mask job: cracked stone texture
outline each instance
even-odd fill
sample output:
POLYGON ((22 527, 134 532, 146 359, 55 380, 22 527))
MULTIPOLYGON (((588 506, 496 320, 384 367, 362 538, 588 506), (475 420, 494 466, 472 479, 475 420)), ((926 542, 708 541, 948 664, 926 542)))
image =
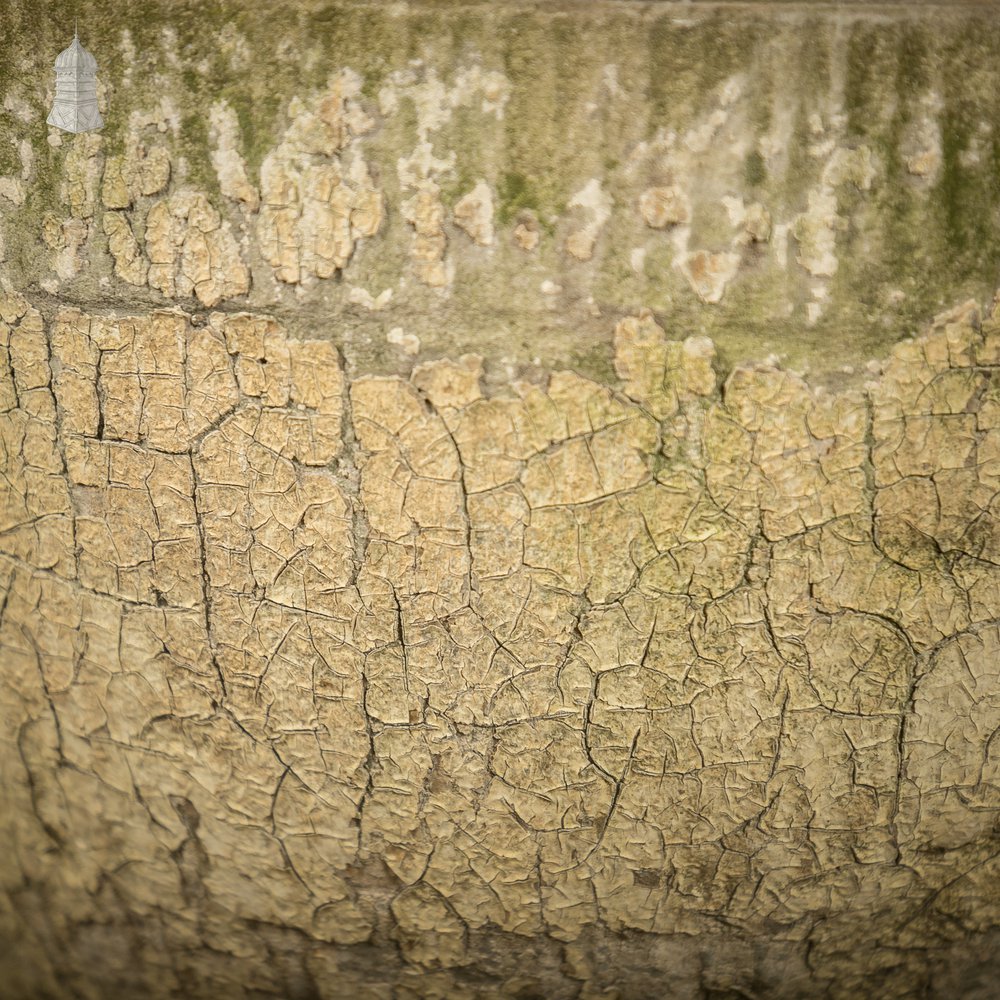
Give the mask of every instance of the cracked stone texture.
MULTIPOLYGON (((156 203, 150 210, 146 222, 146 247, 149 258, 148 283, 168 297, 195 296, 202 305, 213 306, 226 297, 245 295, 249 289, 249 276, 229 227, 202 193, 192 191, 182 191, 156 203)), ((109 232, 111 252, 115 255, 116 272, 123 276, 132 263, 129 258, 135 249, 123 230, 125 248, 123 253, 115 254, 114 235, 109 232)))
POLYGON ((4 722, 0 759, 0 968, 11 997, 691 997, 994 997, 1000 899, 1000 317, 966 303, 893 351, 880 375, 858 389, 831 394, 772 364, 739 365, 723 378, 711 339, 670 340, 649 311, 617 323, 612 386, 566 371, 489 387, 481 356, 422 362, 407 376, 348 375, 329 340, 295 340, 276 319, 249 313, 42 311, 26 297, 0 298, 3 493, 0 497, 0 708, 4 722))
MULTIPOLYGON (((265 159, 261 168, 261 211, 257 234, 262 252, 280 281, 293 284, 310 277, 329 278, 342 269, 352 255, 357 238, 375 235, 382 222, 382 195, 373 188, 367 164, 351 148, 357 138, 374 128, 374 123, 357 101, 361 80, 346 71, 333 79, 314 111, 293 100, 289 113, 294 120, 276 150, 265 159)), ((254 200, 237 186, 233 195, 253 206, 254 200)))
POLYGON ((70 136, 44 126, 66 12, 52 0, 5 0, 0 58, 0 997, 18 999, 532 1000, 997 999, 1000 938, 1000 309, 984 307, 998 275, 1000 59, 991 4, 701 4, 303 0, 277 17, 274 5, 79 2, 81 38, 95 52, 104 131, 70 136))

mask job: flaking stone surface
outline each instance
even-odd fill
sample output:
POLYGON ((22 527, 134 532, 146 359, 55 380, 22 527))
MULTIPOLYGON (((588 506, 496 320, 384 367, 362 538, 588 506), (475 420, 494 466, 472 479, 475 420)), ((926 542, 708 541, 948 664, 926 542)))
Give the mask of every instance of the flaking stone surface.
POLYGON ((47 323, 31 300, 9 293, 0 300, 0 445, 6 485, 0 510, 0 681, 3 977, 16 997, 421 997, 992 996, 974 971, 997 942, 1000 808, 1000 321, 969 304, 941 317, 926 336, 901 343, 867 386, 831 395, 772 365, 737 367, 722 382, 710 339, 669 340, 649 312, 621 320, 614 333, 616 385, 562 371, 485 390, 481 357, 420 363, 409 377, 347 376, 329 341, 297 341, 267 315, 165 311, 110 316, 63 306, 47 323))

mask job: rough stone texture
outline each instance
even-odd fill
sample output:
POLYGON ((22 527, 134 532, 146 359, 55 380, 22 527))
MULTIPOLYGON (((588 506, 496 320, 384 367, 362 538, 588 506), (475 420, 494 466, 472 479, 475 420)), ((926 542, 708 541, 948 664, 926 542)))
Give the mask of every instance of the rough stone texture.
POLYGON ((139 197, 158 194, 166 188, 170 177, 170 162, 169 155, 163 146, 155 146, 148 150, 139 145, 133 137, 124 156, 110 156, 105 164, 101 198, 108 209, 129 209, 139 197))
POLYGON ((478 244, 482 246, 492 245, 494 238, 492 193, 485 181, 479 181, 474 189, 456 203, 455 210, 455 222, 478 244))
POLYGON ((123 6, 115 0, 79 0, 82 36, 98 58, 103 132, 72 136, 44 127, 66 12, 53 0, 6 0, 0 55, 0 279, 18 290, 83 302, 139 295, 144 303, 348 316, 357 335, 353 357, 366 370, 394 374, 399 354, 385 332, 399 327, 439 357, 452 352, 456 330, 477 330, 478 342, 456 346, 607 379, 610 331, 619 318, 649 307, 685 331, 712 337, 727 365, 770 354, 828 384, 843 382, 841 368, 876 360, 953 302, 991 297, 1000 263, 993 227, 1000 205, 995 166, 1000 99, 1000 59, 994 49, 995 8, 989 4, 734 4, 550 0, 540 2, 303 0, 288 14, 243 2, 193 15, 165 0, 123 6))
MULTIPOLYGON (((347 71, 335 77, 313 111, 293 100, 289 112, 294 120, 276 150, 265 159, 261 167, 262 205, 257 234, 263 255, 272 266, 279 281, 294 284, 311 277, 328 278, 343 269, 352 255, 357 238, 376 235, 382 221, 382 198, 373 187, 367 166, 353 147, 357 138, 371 129, 374 124, 356 101, 361 82, 347 71)), ((253 195, 236 183, 235 196, 253 206, 253 195)), ((227 187, 233 183, 226 172, 227 187)))
POLYGON ((115 260, 115 274, 134 285, 145 285, 149 270, 149 263, 135 237, 127 218, 124 213, 110 211, 104 214, 103 227, 108 239, 109 250, 115 260))
MULTIPOLYGON (((223 223, 218 213, 201 193, 184 191, 156 203, 150 210, 146 222, 146 247, 149 258, 148 281, 151 286, 169 297, 195 295, 200 303, 211 307, 226 297, 245 295, 249 288, 249 275, 227 223, 223 223)), ((116 254, 116 268, 122 268, 122 259, 116 254)))
POLYGON ((214 103, 210 111, 210 140, 213 146, 212 164, 218 178, 221 193, 232 200, 244 203, 251 212, 256 212, 260 204, 259 193, 249 180, 246 165, 239 151, 239 124, 235 111, 222 99, 214 103))
POLYGON ((0 994, 13 1000, 487 998, 603 1000, 855 997, 995 1000, 1000 971, 1000 308, 983 305, 996 281, 1000 91, 994 11, 984 4, 930 6, 440 2, 201 6, 80 0, 80 26, 98 58, 103 132, 69 137, 43 124, 65 12, 45 0, 6 0, 0 49, 0 994))
POLYGON ((329 341, 299 342, 262 315, 162 312, 118 317, 62 308, 47 323, 29 300, 10 294, 0 304, 7 374, 0 383, 5 481, 0 527, 3 771, 5 976, 23 996, 652 996, 665 975, 675 996, 987 996, 997 922, 1000 687, 1000 318, 981 319, 972 303, 941 318, 928 336, 901 344, 867 388, 831 395, 772 365, 737 367, 720 385, 711 340, 669 341, 650 314, 623 320, 614 331, 618 390, 565 371, 484 393, 481 357, 421 363, 410 378, 360 375, 349 382, 329 341))

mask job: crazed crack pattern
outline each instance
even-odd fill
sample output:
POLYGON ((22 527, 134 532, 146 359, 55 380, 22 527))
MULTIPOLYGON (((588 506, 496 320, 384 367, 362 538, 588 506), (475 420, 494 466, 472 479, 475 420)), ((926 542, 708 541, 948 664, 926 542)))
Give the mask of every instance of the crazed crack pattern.
POLYGON ((0 495, 0 794, 2 971, 12 995, 55 997, 837 997, 986 996, 989 984, 968 981, 969 953, 996 947, 1000 896, 1000 319, 967 305, 939 318, 926 336, 900 344, 868 387, 828 394, 771 365, 738 367, 722 382, 710 340, 670 341, 648 312, 622 321, 615 331, 615 388, 567 371, 485 392, 479 357, 421 363, 409 377, 347 377, 330 341, 296 341, 265 315, 165 311, 117 317, 63 308, 49 321, 22 296, 0 297, 0 443, 5 487, 0 495))

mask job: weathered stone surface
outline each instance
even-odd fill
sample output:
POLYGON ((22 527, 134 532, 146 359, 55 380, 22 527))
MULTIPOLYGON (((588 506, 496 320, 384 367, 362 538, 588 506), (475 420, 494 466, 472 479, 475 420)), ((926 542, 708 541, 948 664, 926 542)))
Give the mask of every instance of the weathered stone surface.
POLYGON ((494 240, 493 213, 493 202, 492 193, 485 181, 479 181, 473 189, 456 203, 454 213, 456 222, 479 246, 490 246, 494 240))
POLYGON ((210 137, 213 143, 212 162, 218 178, 221 191, 227 197, 244 204, 249 211, 257 212, 260 202, 260 194, 248 178, 246 165, 239 151, 239 126, 236 114, 223 99, 214 103, 210 111, 210 137))
MULTIPOLYGON (((893 5, 843 4, 844 14, 817 6, 748 4, 726 11, 699 2, 682 18, 674 7, 633 2, 518 6, 408 0, 395 4, 302 0, 300 17, 280 18, 241 2, 231 18, 185 17, 167 5, 81 13, 103 45, 98 83, 106 130, 77 136, 25 127, 46 119, 55 40, 38 41, 35 20, 62 17, 53 0, 9 0, 0 135, 0 281, 81 302, 131 295, 142 270, 122 221, 146 253, 149 215, 155 232, 172 215, 170 243, 201 245, 203 234, 187 215, 154 204, 202 196, 230 229, 248 278, 219 274, 178 291, 156 261, 146 275, 153 296, 189 298, 198 284, 214 307, 346 313, 358 326, 358 358, 365 370, 393 373, 400 353, 386 347, 386 332, 399 328, 436 355, 488 346, 515 363, 606 374, 607 321, 648 307, 691 333, 709 336, 733 362, 774 353, 791 367, 831 377, 884 355, 948 302, 991 296, 1000 260, 991 227, 1000 207, 991 156, 1000 63, 992 49, 991 3, 893 5), (452 344, 458 328, 477 330, 487 344, 452 344), (115 251, 101 235, 120 232, 115 251), (532 328, 539 312, 555 321, 532 328)), ((233 259, 220 242, 219 262, 233 259)))
MULTIPOLYGON (((359 138, 374 126, 357 100, 361 80, 346 70, 331 78, 328 88, 312 108, 295 99, 289 111, 294 120, 276 149, 265 158, 261 168, 261 208, 256 237, 279 282, 297 283, 314 278, 329 278, 345 267, 359 238, 375 236, 382 222, 382 195, 374 186, 367 167, 357 148, 359 138)), ((240 192, 238 196, 252 203, 252 196, 239 181, 237 168, 235 177, 226 176, 227 189, 240 192)), ((218 154, 217 169, 233 171, 218 154)))
POLYGON ((230 228, 204 196, 196 192, 184 191, 159 201, 150 209, 146 223, 146 249, 149 259, 148 281, 151 286, 170 298, 194 296, 204 305, 213 306, 224 298, 245 295, 249 290, 250 277, 230 228))
POLYGON ((80 5, 80 28, 94 37, 104 131, 76 136, 45 129, 58 8, 49 0, 6 0, 0 51, 0 994, 23 998, 648 998, 994 998, 1000 971, 997 834, 1000 817, 1000 318, 979 305, 996 283, 998 50, 990 5, 910 5, 514 4, 303 0, 280 18, 266 5, 80 5), (929 315, 973 295, 917 337, 929 315))
POLYGON ((853 998, 875 975, 886 998, 964 992, 996 926, 993 833, 1000 811, 994 734, 1000 724, 1000 555, 996 550, 999 321, 969 305, 943 316, 925 337, 901 344, 868 389, 831 395, 772 365, 738 367, 719 385, 711 340, 670 341, 648 313, 620 321, 614 336, 619 390, 566 371, 485 391, 481 357, 421 363, 408 378, 360 376, 349 382, 330 342, 292 340, 275 320, 251 314, 101 316, 65 308, 49 323, 22 297, 0 300, 5 361, 0 438, 6 482, 0 513, 2 708, 16 736, 2 753, 3 934, 17 945, 23 995, 215 995, 223 978, 238 992, 288 996, 288 984, 255 956, 272 946, 323 995, 478 996, 652 995, 651 975, 672 976, 692 998, 708 989, 853 998), (93 925, 139 929, 102 938, 100 966, 87 960, 93 925), (692 934, 711 960, 712 974, 686 960, 692 934))
POLYGON ((109 249, 115 260, 115 274, 134 285, 144 285, 149 271, 149 263, 144 256, 124 213, 108 211, 103 215, 103 227, 108 239, 109 249))
POLYGON ((689 222, 690 212, 681 192, 674 186, 648 188, 639 198, 639 209, 645 221, 650 227, 660 229, 689 222))
POLYGON ((161 193, 168 186, 171 170, 169 154, 161 144, 147 148, 133 134, 130 138, 125 155, 107 157, 104 168, 101 199, 106 207, 112 209, 128 209, 142 196, 150 196, 161 193))

